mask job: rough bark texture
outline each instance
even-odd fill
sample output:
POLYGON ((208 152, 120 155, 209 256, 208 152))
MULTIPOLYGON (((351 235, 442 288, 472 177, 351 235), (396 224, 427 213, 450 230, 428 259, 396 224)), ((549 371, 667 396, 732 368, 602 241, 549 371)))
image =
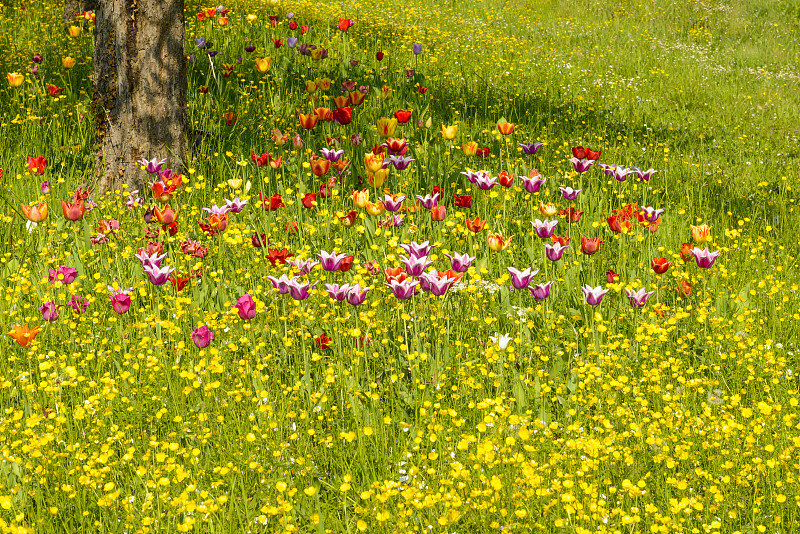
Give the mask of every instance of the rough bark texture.
POLYGON ((98 188, 100 192, 113 191, 126 183, 133 189, 143 189, 146 177, 136 162, 144 158, 167 158, 174 169, 179 170, 186 150, 186 103, 187 79, 184 46, 184 25, 183 0, 98 0, 95 29, 94 73, 95 92, 93 102, 97 142, 96 169, 100 177, 98 188))
POLYGON ((95 11, 97 8, 98 0, 65 0, 64 18, 67 23, 73 22, 76 20, 74 15, 88 11, 95 11))

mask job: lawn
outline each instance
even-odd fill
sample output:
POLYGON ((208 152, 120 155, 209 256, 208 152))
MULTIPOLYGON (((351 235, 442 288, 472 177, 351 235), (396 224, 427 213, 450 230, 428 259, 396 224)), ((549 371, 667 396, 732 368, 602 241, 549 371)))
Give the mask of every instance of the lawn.
POLYGON ((800 122, 800 7, 791 0, 574 1, 370 0, 236 2, 215 8, 189 1, 186 8, 191 140, 185 166, 172 172, 156 159, 141 162, 148 186, 102 194, 95 189, 91 20, 63 23, 63 7, 40 1, 0 5, 0 166, 2 170, 0 266, 0 532, 218 533, 493 532, 791 533, 800 530, 800 483, 798 214, 797 206, 800 122))

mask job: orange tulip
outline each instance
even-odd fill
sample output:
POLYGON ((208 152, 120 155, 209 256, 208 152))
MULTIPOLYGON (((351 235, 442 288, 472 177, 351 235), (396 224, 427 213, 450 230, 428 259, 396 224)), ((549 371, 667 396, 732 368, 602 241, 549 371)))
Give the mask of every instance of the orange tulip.
POLYGON ((42 203, 38 205, 27 206, 23 204, 21 207, 22 210, 25 215, 31 222, 38 223, 46 219, 49 213, 49 209, 46 203, 42 203))
POLYGON ((314 111, 317 116, 319 120, 327 121, 333 119, 333 112, 329 108, 325 107, 314 108, 316 109, 314 111))
POLYGON ((504 135, 508 135, 512 133, 514 131, 515 125, 514 123, 504 122, 497 124, 497 127, 500 133, 504 135))
POLYGON ((431 219, 434 221, 441 221, 445 220, 447 214, 445 205, 437 205, 430 209, 431 219))
POLYGON ((486 224, 487 220, 482 220, 477 216, 472 220, 468 218, 465 221, 467 227, 471 232, 475 233, 479 232, 483 229, 486 224))
POLYGON ((385 207, 382 201, 378 201, 374 203, 367 201, 365 205, 366 210, 370 215, 375 216, 379 216, 384 213, 385 207))
POLYGON ((85 206, 83 200, 72 203, 68 203, 62 200, 62 209, 64 217, 69 220, 76 221, 82 219, 84 215, 85 211, 85 206))
POLYGON ((354 191, 352 194, 352 199, 355 205, 360 208, 365 208, 367 203, 369 202, 369 190, 366 189, 361 191, 354 191))
POLYGON ((364 163, 365 161, 365 167, 368 172, 376 172, 382 168, 383 166, 385 155, 384 153, 376 154, 369 152, 365 154, 364 163))
POLYGON ((169 203, 163 208, 155 207, 154 212, 156 218, 160 223, 165 225, 169 225, 175 222, 177 218, 180 211, 179 207, 177 211, 170 208, 169 203))
POLYGON ((334 104, 335 104, 337 108, 343 108, 348 106, 349 102, 349 97, 345 95, 340 95, 334 98, 334 104))
POLYGON ((352 105, 359 105, 363 102, 365 98, 365 94, 357 90, 350 92, 348 96, 349 100, 352 105))
POLYGON ((317 124, 319 118, 316 114, 312 113, 307 115, 303 114, 299 114, 299 118, 300 124, 303 128, 309 130, 314 128, 317 124))
POLYGON ((548 217, 552 216, 558 213, 558 207, 551 203, 545 204, 542 202, 540 202, 539 211, 543 216, 548 217))
POLYGON ((12 88, 16 88, 22 85, 24 81, 24 75, 17 73, 7 73, 7 79, 9 84, 12 88))
POLYGON ((31 329, 30 330, 27 323, 22 326, 17 325, 7 334, 11 337, 22 347, 26 347, 35 339, 41 328, 37 326, 31 329))
POLYGON ((706 224, 699 226, 690 226, 690 230, 692 238, 696 243, 702 243, 710 241, 712 238, 710 231, 711 231, 710 227, 706 224))
POLYGON ((315 176, 320 177, 324 176, 330 171, 331 163, 329 160, 320 157, 315 155, 311 158, 310 162, 310 166, 312 171, 315 176))
POLYGON ((488 245, 491 250, 496 251, 501 251, 505 250, 509 247, 513 237, 505 238, 499 233, 490 233, 488 236, 488 245))

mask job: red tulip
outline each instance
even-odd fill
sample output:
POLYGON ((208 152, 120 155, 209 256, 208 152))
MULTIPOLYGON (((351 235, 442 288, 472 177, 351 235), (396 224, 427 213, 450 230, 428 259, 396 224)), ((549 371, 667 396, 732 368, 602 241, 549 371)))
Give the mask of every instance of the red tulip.
POLYGON ((348 107, 342 107, 333 112, 334 120, 337 124, 346 125, 350 123, 352 119, 352 108, 348 107))
POLYGON ((584 255, 594 255, 599 250, 600 246, 603 242, 599 237, 590 239, 583 235, 581 243, 581 249, 584 255))
POLYGON ((344 19, 340 18, 339 21, 338 25, 338 29, 343 32, 348 30, 348 29, 356 23, 350 19, 344 19))
POLYGON ((74 203, 69 203, 62 201, 62 210, 65 218, 69 220, 76 221, 82 219, 84 215, 85 211, 85 205, 82 200, 74 203))
POLYGON ((671 266, 673 262, 669 261, 664 258, 653 258, 651 262, 651 266, 653 271, 657 274, 664 274, 671 266))
POLYGON ((611 284, 612 283, 616 283, 619 279, 619 275, 612 270, 610 268, 606 273, 606 277, 607 283, 611 284))
POLYGON ((304 195, 302 199, 302 203, 304 207, 308 209, 312 209, 315 207, 317 194, 315 193, 309 193, 304 195))
POLYGON ((458 207, 468 208, 472 206, 472 195, 462 195, 454 194, 453 197, 455 206, 458 207))
POLYGON ((404 110, 402 109, 395 112, 394 115, 399 123, 404 124, 408 122, 411 118, 412 112, 414 110, 404 110))

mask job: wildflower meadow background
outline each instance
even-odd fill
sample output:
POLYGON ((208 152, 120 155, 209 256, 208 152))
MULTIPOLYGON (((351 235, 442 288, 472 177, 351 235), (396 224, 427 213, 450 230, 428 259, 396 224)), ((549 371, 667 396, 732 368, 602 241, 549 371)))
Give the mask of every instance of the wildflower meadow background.
POLYGON ((0 254, 0 532, 220 533, 513 532, 787 533, 800 531, 800 418, 798 414, 798 178, 800 7, 790 0, 384 1, 237 0, 223 6, 186 3, 191 142, 185 167, 168 169, 161 153, 141 162, 147 187, 102 194, 95 190, 91 13, 65 24, 61 5, 39 1, 0 5, 0 153, 2 210, 0 254))

